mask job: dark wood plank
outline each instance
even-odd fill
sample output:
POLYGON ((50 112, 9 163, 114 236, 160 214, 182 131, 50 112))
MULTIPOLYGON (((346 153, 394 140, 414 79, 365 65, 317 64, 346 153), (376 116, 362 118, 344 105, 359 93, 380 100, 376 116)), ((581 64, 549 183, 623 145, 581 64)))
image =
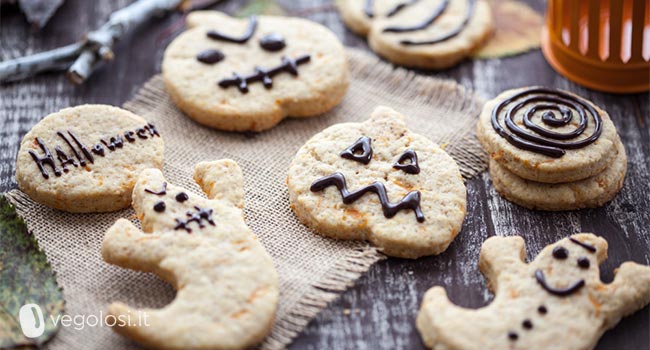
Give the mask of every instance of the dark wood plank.
MULTIPOLYGON (((504 200, 495 193, 486 174, 468 182, 468 213, 462 232, 446 252, 438 256, 415 260, 388 259, 374 266, 358 283, 318 316, 292 345, 291 349, 419 349, 424 348, 413 323, 422 295, 433 285, 445 285, 452 300, 463 307, 481 307, 491 299, 476 265, 480 246, 487 237, 497 234, 502 235, 521 234, 527 239, 528 257, 532 257, 544 246, 570 233, 587 230, 603 236, 610 242, 610 259, 602 267, 604 280, 612 280, 612 269, 627 259, 650 265, 650 164, 650 103, 648 94, 618 96, 589 91, 567 81, 552 70, 538 51, 507 59, 466 62, 448 71, 425 74, 454 79, 488 99, 505 89, 529 85, 547 85, 574 91, 592 100, 609 111, 625 144, 629 159, 628 174, 623 191, 614 201, 603 208, 564 213, 543 213, 526 210, 504 200)), ((85 103, 104 103, 120 105, 131 97, 148 78, 159 71, 164 48, 171 38, 161 34, 181 18, 179 13, 153 22, 118 42, 116 59, 101 69, 82 87, 73 87, 59 74, 47 74, 20 83, 0 86, 0 190, 15 189, 14 162, 20 139, 42 117, 63 107, 85 103)), ((60 46, 74 41, 103 22, 111 11, 128 4, 132 0, 102 1, 67 0, 43 32, 33 32, 16 9, 3 7, 0 13, 0 60, 60 46)), ((646 307, 604 335, 597 349, 642 350, 649 348, 650 311, 646 307)), ((325 0, 281 0, 292 13, 300 13, 331 28, 347 45, 367 49, 365 40, 347 31, 335 11, 325 10, 332 2, 325 0)), ((229 1, 216 7, 231 13, 244 4, 240 1, 229 1)), ((543 11, 544 2, 529 0, 536 10, 543 11)))

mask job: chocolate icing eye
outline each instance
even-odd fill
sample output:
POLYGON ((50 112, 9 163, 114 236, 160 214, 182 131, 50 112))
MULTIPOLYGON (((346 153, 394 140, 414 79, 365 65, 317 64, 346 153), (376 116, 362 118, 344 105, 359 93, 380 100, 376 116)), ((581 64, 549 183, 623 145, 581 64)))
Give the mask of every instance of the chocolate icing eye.
POLYGON ((590 267, 590 262, 588 258, 584 257, 580 257, 577 261, 577 264, 580 268, 587 269, 590 267))
POLYGON ((164 212, 166 208, 166 204, 162 201, 158 201, 153 207, 154 211, 159 212, 164 212))
POLYGON ((203 51, 198 54, 197 53, 196 59, 201 62, 207 64, 213 64, 217 63, 221 61, 225 58, 225 55, 219 50, 213 49, 209 49, 203 51))
POLYGON ((283 36, 277 33, 271 33, 262 37, 259 42, 261 46, 264 50, 274 52, 282 50, 286 45, 285 40, 283 36))
POLYGON ((177 194, 175 198, 176 200, 177 201, 181 203, 189 199, 189 197, 185 192, 181 192, 177 194))
POLYGON ((394 164, 392 168, 399 169, 410 174, 418 174, 420 171, 418 160, 416 152, 411 149, 407 149, 397 160, 394 164), (409 161, 408 164, 404 162, 409 161))
POLYGON ((362 136, 353 144, 342 152, 340 155, 343 158, 348 159, 364 164, 368 164, 372 158, 373 152, 371 145, 371 139, 365 136, 362 136))
POLYGON ((569 254, 568 250, 566 248, 559 246, 555 248, 554 247, 553 254, 552 252, 554 258, 561 260, 563 260, 567 258, 569 254))

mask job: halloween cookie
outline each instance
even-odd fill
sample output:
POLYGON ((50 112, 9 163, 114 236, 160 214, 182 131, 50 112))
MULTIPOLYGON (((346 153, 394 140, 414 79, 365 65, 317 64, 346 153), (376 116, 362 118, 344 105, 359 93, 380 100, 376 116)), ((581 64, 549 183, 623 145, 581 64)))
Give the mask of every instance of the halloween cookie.
POLYGON ((168 92, 178 107, 190 117, 200 123, 214 128, 231 131, 260 131, 271 128, 286 117, 310 117, 326 112, 341 101, 348 87, 349 75, 345 52, 342 45, 333 33, 322 25, 303 19, 291 17, 261 16, 238 19, 216 11, 196 11, 187 16, 188 30, 177 37, 166 49, 162 65, 162 73, 168 92))
POLYGON ((291 206, 298 218, 305 224, 323 235, 340 239, 368 240, 382 249, 385 254, 398 257, 413 258, 440 253, 445 250, 461 229, 466 207, 466 191, 457 165, 449 155, 426 137, 413 133, 406 128, 403 116, 387 107, 377 107, 370 119, 362 123, 346 123, 333 125, 310 139, 299 151, 291 163, 287 180, 291 206))
POLYGON ((431 349, 460 350, 492 350, 515 349, 540 350, 556 349, 589 350, 594 348, 598 340, 605 331, 615 326, 621 319, 650 303, 650 267, 626 261, 618 268, 613 282, 608 284, 601 283, 598 266, 607 258, 607 241, 592 234, 584 233, 574 235, 544 248, 534 261, 525 264, 524 240, 520 237, 493 237, 486 240, 480 252, 479 267, 496 297, 488 306, 475 310, 462 308, 451 303, 442 287, 434 287, 425 294, 417 319, 417 327, 426 345, 431 349))
POLYGON ((263 340, 271 329, 278 301, 278 278, 271 258, 245 223, 243 214, 244 196, 242 171, 233 160, 198 163, 193 177, 207 195, 206 199, 187 190, 167 183, 159 170, 150 168, 142 172, 133 191, 133 206, 141 222, 143 232, 126 219, 119 219, 106 233, 102 246, 102 256, 106 262, 134 270, 152 272, 172 284, 177 290, 175 300, 162 309, 136 309, 119 302, 111 304, 108 309, 109 314, 119 319, 128 315, 146 315, 146 324, 116 325, 113 330, 148 347, 160 349, 247 349, 263 340))
POLYGON ((155 125, 132 113, 116 107, 101 105, 83 105, 64 109, 49 115, 33 127, 24 137, 21 143, 16 162, 16 180, 20 189, 35 200, 53 208, 73 212, 105 212, 118 210, 130 206, 132 189, 140 171, 147 168, 162 168, 164 146, 161 136, 155 125))
POLYGON ((601 206, 613 199, 622 187, 627 168, 627 159, 624 147, 619 141, 616 146, 617 156, 603 172, 589 178, 568 183, 557 183, 553 184, 537 182, 524 179, 514 174, 494 160, 490 160, 489 170, 492 182, 496 190, 509 200, 527 208, 556 211, 595 207, 601 206))
POLYGON ((376 53, 396 64, 425 69, 440 69, 453 66, 483 44, 490 36, 493 24, 490 9, 486 0, 337 0, 337 6, 346 25, 356 32, 367 37, 370 46, 376 53))
POLYGON ((483 146, 494 160, 519 177, 539 182, 550 183, 572 182, 595 176, 607 168, 616 156, 617 132, 607 113, 583 98, 569 92, 541 87, 527 87, 522 89, 508 90, 485 104, 478 125, 478 136, 483 146))

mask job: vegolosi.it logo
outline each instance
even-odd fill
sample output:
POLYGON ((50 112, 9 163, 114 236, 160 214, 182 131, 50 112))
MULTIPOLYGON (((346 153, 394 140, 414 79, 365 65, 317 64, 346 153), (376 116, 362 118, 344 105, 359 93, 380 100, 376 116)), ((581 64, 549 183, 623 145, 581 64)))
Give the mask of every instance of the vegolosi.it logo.
POLYGON ((44 317, 41 309, 39 305, 31 303, 24 305, 20 308, 19 315, 19 320, 22 331, 26 338, 36 338, 44 334, 45 326, 44 317))

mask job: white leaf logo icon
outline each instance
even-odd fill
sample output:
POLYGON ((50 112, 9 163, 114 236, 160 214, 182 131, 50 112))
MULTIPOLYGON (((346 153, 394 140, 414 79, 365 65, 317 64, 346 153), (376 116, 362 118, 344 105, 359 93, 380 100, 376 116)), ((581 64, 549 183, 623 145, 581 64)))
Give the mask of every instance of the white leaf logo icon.
POLYGON ((44 333, 45 327, 43 314, 41 309, 39 305, 33 303, 24 305, 20 308, 19 315, 19 319, 22 331, 24 335, 28 338, 36 338, 40 336, 44 333))

